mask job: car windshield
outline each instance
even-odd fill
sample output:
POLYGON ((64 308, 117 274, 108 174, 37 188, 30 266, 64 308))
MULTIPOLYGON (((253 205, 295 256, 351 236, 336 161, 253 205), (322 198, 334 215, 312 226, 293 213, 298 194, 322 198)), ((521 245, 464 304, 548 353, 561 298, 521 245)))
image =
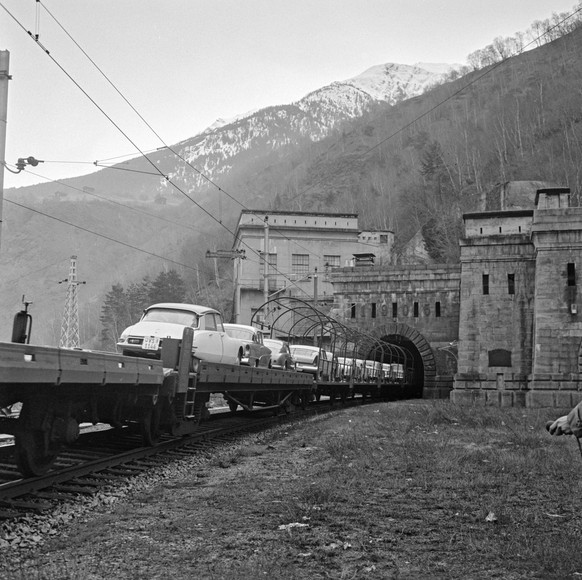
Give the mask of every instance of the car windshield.
POLYGON ((194 328, 198 328, 198 318, 197 314, 189 311, 181 310, 155 308, 147 311, 141 321, 154 322, 160 322, 178 324, 185 326, 190 326, 194 328))
POLYGON ((268 346, 269 348, 278 349, 282 349, 283 344, 273 340, 265 339, 264 340, 264 345, 268 346))
POLYGON ((253 341, 253 332, 245 329, 233 328, 226 328, 226 333, 231 337, 248 341, 253 341))

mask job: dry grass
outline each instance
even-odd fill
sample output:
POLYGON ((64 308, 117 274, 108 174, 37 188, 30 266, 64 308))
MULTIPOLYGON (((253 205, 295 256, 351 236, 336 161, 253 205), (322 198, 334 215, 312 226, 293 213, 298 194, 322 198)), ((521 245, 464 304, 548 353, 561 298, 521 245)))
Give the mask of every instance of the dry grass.
POLYGON ((448 402, 382 403, 350 410, 271 432, 233 450, 226 450, 190 475, 173 479, 64 529, 60 537, 33 554, 6 561, 12 568, 0 568, 9 578, 149 578, 272 579, 357 578, 561 579, 582 576, 582 461, 573 438, 551 438, 544 429, 545 420, 556 416, 555 412, 535 410, 455 407, 448 402))

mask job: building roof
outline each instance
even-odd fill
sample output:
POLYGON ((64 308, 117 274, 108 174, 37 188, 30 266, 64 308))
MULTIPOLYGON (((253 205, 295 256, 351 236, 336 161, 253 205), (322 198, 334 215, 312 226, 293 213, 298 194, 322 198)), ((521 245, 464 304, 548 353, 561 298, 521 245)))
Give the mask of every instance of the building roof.
POLYGON ((313 212, 296 211, 268 210, 261 210, 243 209, 240 214, 253 214, 258 216, 281 215, 295 215, 304 216, 327 217, 358 218, 358 214, 350 213, 313 212))

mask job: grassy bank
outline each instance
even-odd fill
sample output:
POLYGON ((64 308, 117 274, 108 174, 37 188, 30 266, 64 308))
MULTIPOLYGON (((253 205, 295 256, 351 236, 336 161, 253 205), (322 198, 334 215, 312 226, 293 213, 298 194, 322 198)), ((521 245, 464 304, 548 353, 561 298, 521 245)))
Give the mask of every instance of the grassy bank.
POLYGON ((582 576, 582 460, 573 437, 551 438, 544 429, 545 420, 556 417, 555 411, 539 410, 453 407, 449 402, 420 402, 388 403, 342 411, 298 425, 288 426, 251 439, 234 449, 227 449, 200 465, 183 463, 178 471, 114 502, 105 503, 59 530, 59 535, 34 551, 5 554, 0 570, 8 578, 245 578, 574 578, 582 576))

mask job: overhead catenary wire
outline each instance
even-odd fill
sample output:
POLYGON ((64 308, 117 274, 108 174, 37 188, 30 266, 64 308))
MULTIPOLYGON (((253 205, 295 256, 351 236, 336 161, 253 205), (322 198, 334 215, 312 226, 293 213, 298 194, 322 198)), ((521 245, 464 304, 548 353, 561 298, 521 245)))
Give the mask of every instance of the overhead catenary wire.
POLYGON ((198 272, 199 269, 185 264, 164 256, 155 253, 122 241, 76 224, 22 204, 6 198, 3 199, 5 201, 23 209, 30 211, 68 226, 73 227, 79 230, 131 249, 162 260, 182 267, 186 269, 198 272))
POLYGON ((3 284, 9 284, 20 281, 21 279, 46 270, 64 262, 69 262, 71 258, 67 257, 68 258, 63 258, 41 268, 40 268, 20 274, 17 278, 12 279, 3 281, 3 284))
MULTIPOLYGON (((193 203, 214 221, 224 228, 234 237, 235 233, 225 225, 209 211, 197 202, 168 177, 164 175, 154 162, 150 160, 137 144, 107 113, 72 76, 56 59, 44 45, 28 31, 12 13, 8 10, 4 4, 0 2, 0 5, 24 32, 26 32, 61 71, 85 96, 101 113, 140 154, 154 169, 159 176, 163 177, 181 194, 193 203)), ((277 273, 289 280, 291 284, 297 286, 291 279, 274 267, 277 273)), ((260 257, 260 253, 249 245, 244 243, 248 247, 250 251, 256 254, 260 257)), ((81 227, 73 224, 68 224, 81 229, 81 227)), ((298 286, 303 293, 304 290, 298 286)), ((95 235, 99 235, 95 231, 95 235)))
MULTIPOLYGON (((426 111, 417 117, 412 121, 397 131, 388 136, 368 149, 368 150, 361 154, 362 157, 368 154, 375 149, 407 128, 412 124, 421 119, 432 112, 437 108, 455 96, 460 92, 475 83, 488 74, 489 74, 499 66, 500 66, 505 62, 502 61, 492 66, 489 70, 479 76, 469 83, 442 101, 427 111, 426 111)), ((141 155, 147 158, 143 152, 137 146, 121 129, 97 104, 70 76, 60 65, 53 57, 53 60, 57 65, 85 94, 101 111, 128 140, 134 145, 141 155)), ((152 173, 152 175, 160 176, 165 178, 169 180, 179 192, 186 196, 189 199, 210 217, 216 221, 226 229, 229 233, 233 234, 233 232, 229 229, 219 220, 208 211, 195 201, 183 191, 168 179, 167 176, 164 176, 162 172, 158 170, 158 173, 152 173)), ((217 185, 211 180, 208 178, 201 172, 194 167, 186 160, 183 160, 201 175, 201 176, 205 178, 211 183, 215 185, 220 191, 224 193, 230 197, 235 201, 240 204, 244 206, 243 204, 228 194, 224 189, 217 185)), ((323 181, 321 180, 297 195, 302 195, 323 181)), ((566 20, 566 19, 571 17, 582 9, 581 7, 559 23, 554 26, 557 26, 566 20)), ((155 133, 153 129, 137 111, 135 111, 146 124, 155 133)), ((41 45, 44 51, 50 56, 50 53, 41 45)), ((35 40, 40 44, 38 41, 38 34, 35 34, 35 40)), ((167 148, 175 154, 177 154, 169 147, 167 148)), ((308 250, 310 254, 313 252, 308 250)), ((42 6, 47 10, 46 7, 42 6)), ((277 228, 272 228, 275 230, 277 228)), ((74 41, 74 39, 70 38, 74 41)))
POLYGON ((61 181, 52 179, 32 171, 27 172, 41 178, 49 182, 58 184, 64 187, 67 187, 81 193, 81 194, 91 196, 104 201, 127 209, 131 211, 145 215, 154 219, 156 219, 196 232, 200 231, 199 230, 185 224, 159 216, 153 214, 139 208, 130 206, 98 194, 91 192, 85 190, 61 181))
MULTIPOLYGON (((233 201, 240 205, 244 209, 248 211, 252 211, 243 203, 219 185, 211 178, 192 164, 182 155, 165 142, 165 141, 145 118, 140 113, 115 84, 90 56, 44 4, 41 0, 36 1, 47 13, 89 61, 107 82, 159 140, 169 151, 192 169, 206 181, 217 189, 219 193, 223 193, 233 201)), ((293 243, 312 254, 322 258, 322 256, 304 247, 295 240, 290 239, 277 228, 273 228, 273 231, 277 231, 282 237, 293 243)), ((94 165, 106 167, 98 164, 99 162, 95 160, 94 165)), ((168 180, 169 176, 163 176, 168 180)), ((115 169, 122 169, 115 167, 111 167, 115 169)), ((140 151, 143 156, 146 155, 140 151)), ((126 171, 133 171, 128 169, 126 171)), ((254 214, 258 217, 260 215, 254 214)), ((132 170, 138 172, 137 170, 132 170)))

